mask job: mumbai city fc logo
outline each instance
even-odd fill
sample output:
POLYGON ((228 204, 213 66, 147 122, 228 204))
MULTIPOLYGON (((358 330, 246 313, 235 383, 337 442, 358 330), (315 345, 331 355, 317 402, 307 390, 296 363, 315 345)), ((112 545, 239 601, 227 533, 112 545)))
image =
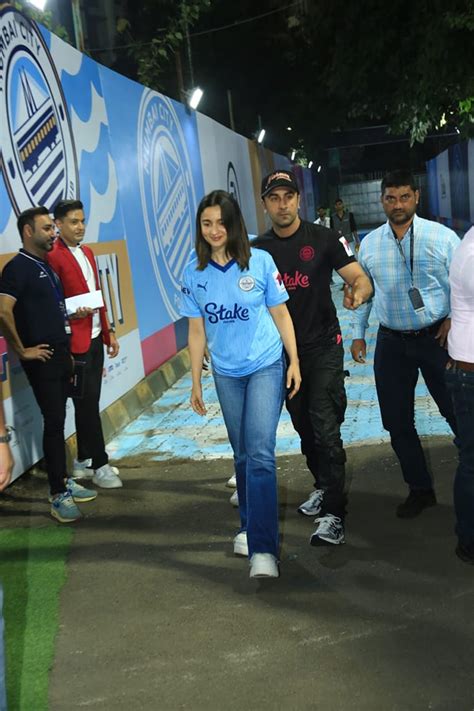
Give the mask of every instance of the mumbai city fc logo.
POLYGON ((187 263, 192 246, 192 232, 196 207, 196 201, 192 177, 191 164, 181 126, 171 100, 151 91, 143 93, 138 120, 138 165, 140 192, 147 239, 156 280, 164 303, 172 320, 179 319, 179 296, 183 270, 187 263))
POLYGON ((45 205, 51 212, 58 200, 78 197, 79 186, 76 154, 67 107, 59 79, 51 57, 37 26, 20 13, 7 7, 0 15, 0 124, 2 128, 2 137, 0 165, 11 202, 17 214, 30 206, 45 205))
POLYGON ((239 205, 242 206, 241 199, 240 190, 237 175, 234 167, 231 161, 230 163, 229 161, 227 169, 227 192, 232 195, 239 205))

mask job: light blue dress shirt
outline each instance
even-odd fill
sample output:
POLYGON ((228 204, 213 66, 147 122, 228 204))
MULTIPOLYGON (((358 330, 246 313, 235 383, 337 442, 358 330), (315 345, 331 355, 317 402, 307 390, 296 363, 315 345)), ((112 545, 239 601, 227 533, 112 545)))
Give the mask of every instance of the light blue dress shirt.
POLYGON ((364 339, 370 313, 373 305, 378 322, 392 330, 417 330, 426 328, 449 314, 450 308, 449 269, 453 253, 461 242, 455 232, 439 223, 421 218, 415 215, 413 223, 413 276, 410 269, 410 227, 398 245, 388 221, 384 225, 369 233, 362 242, 359 251, 359 263, 372 280, 374 291, 373 298, 353 312, 352 327, 352 339, 364 339), (408 294, 409 289, 413 286, 419 289, 425 307, 420 313, 415 311, 408 294))

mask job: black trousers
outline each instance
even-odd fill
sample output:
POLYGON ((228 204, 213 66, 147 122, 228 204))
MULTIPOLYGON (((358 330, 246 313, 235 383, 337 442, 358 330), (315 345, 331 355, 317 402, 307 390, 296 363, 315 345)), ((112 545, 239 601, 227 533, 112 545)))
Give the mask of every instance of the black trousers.
POLYGON ((73 354, 76 360, 84 362, 84 389, 82 398, 74 398, 75 418, 78 456, 78 460, 92 459, 92 468, 97 469, 108 462, 108 456, 105 449, 105 445, 99 408, 104 360, 104 348, 101 336, 92 339, 88 352, 81 354, 73 354))
POLYGON ((456 422, 451 399, 445 384, 445 367, 448 360, 447 350, 439 345, 433 333, 423 333, 417 336, 404 336, 379 330, 374 357, 374 367, 376 387, 383 425, 390 434, 392 446, 399 460, 404 478, 411 490, 425 490, 433 487, 432 477, 428 470, 421 444, 415 426, 415 388, 421 371, 427 387, 441 414, 447 421, 454 433, 456 433, 456 422))
POLYGON ((344 420, 347 401, 344 385, 343 360, 344 356, 341 338, 339 334, 323 342, 309 352, 299 355, 302 380, 301 389, 292 400, 287 400, 286 405, 294 427, 301 439, 301 451, 314 478, 316 487, 325 490, 322 513, 330 513, 344 518, 346 499, 344 490, 345 484, 345 465, 346 457, 339 428, 344 420))
POLYGON ((67 344, 56 344, 51 358, 47 362, 38 361, 22 361, 22 365, 30 384, 43 417, 43 449, 51 495, 66 491, 64 480, 67 476, 66 457, 64 431, 66 405, 72 372, 72 361, 70 352, 67 344))

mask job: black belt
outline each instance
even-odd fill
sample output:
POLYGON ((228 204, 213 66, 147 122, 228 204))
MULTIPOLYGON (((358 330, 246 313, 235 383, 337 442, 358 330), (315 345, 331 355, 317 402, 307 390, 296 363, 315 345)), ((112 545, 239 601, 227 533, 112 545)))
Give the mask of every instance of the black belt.
POLYGON ((446 317, 445 317, 425 328, 417 330, 397 330, 391 329, 381 324, 380 324, 379 328, 380 332, 389 334, 397 336, 401 338, 411 338, 426 335, 430 335, 437 332, 443 322, 445 321, 446 317))

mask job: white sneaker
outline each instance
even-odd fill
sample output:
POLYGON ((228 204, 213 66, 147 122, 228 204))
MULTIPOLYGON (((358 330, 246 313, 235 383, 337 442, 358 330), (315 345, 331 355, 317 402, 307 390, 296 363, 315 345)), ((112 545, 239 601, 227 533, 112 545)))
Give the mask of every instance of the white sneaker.
POLYGON ((236 480, 236 474, 234 473, 228 480, 226 483, 226 487, 235 489, 237 487, 236 480))
POLYGON ((309 498, 298 507, 298 512, 304 515, 309 516, 316 516, 320 513, 324 494, 324 490, 320 489, 316 489, 309 494, 309 498))
POLYGON ((74 459, 73 468, 72 478, 85 479, 90 479, 94 476, 94 471, 91 467, 92 461, 89 457, 89 459, 81 460, 74 459))
POLYGON ((95 470, 92 480, 95 485, 104 488, 121 488, 123 484, 118 474, 118 470, 107 463, 101 467, 95 470))
POLYGON ((239 504, 238 493, 236 489, 233 494, 231 496, 229 500, 231 505, 234 507, 239 507, 239 504))
POLYGON ((236 535, 233 541, 233 551, 235 555, 238 555, 248 557, 248 550, 247 535, 246 531, 242 531, 236 535))
POLYGON ((268 577, 275 578, 279 577, 279 571, 277 559, 272 554, 266 553, 254 553, 250 561, 250 578, 266 578, 268 577))
MULTIPOLYGON (((92 468, 92 460, 90 457, 89 459, 81 460, 74 459, 73 468, 72 478, 76 479, 92 479, 94 475, 94 471, 92 468)), ((119 475, 119 469, 113 465, 109 465, 114 474, 117 476, 119 475)))

